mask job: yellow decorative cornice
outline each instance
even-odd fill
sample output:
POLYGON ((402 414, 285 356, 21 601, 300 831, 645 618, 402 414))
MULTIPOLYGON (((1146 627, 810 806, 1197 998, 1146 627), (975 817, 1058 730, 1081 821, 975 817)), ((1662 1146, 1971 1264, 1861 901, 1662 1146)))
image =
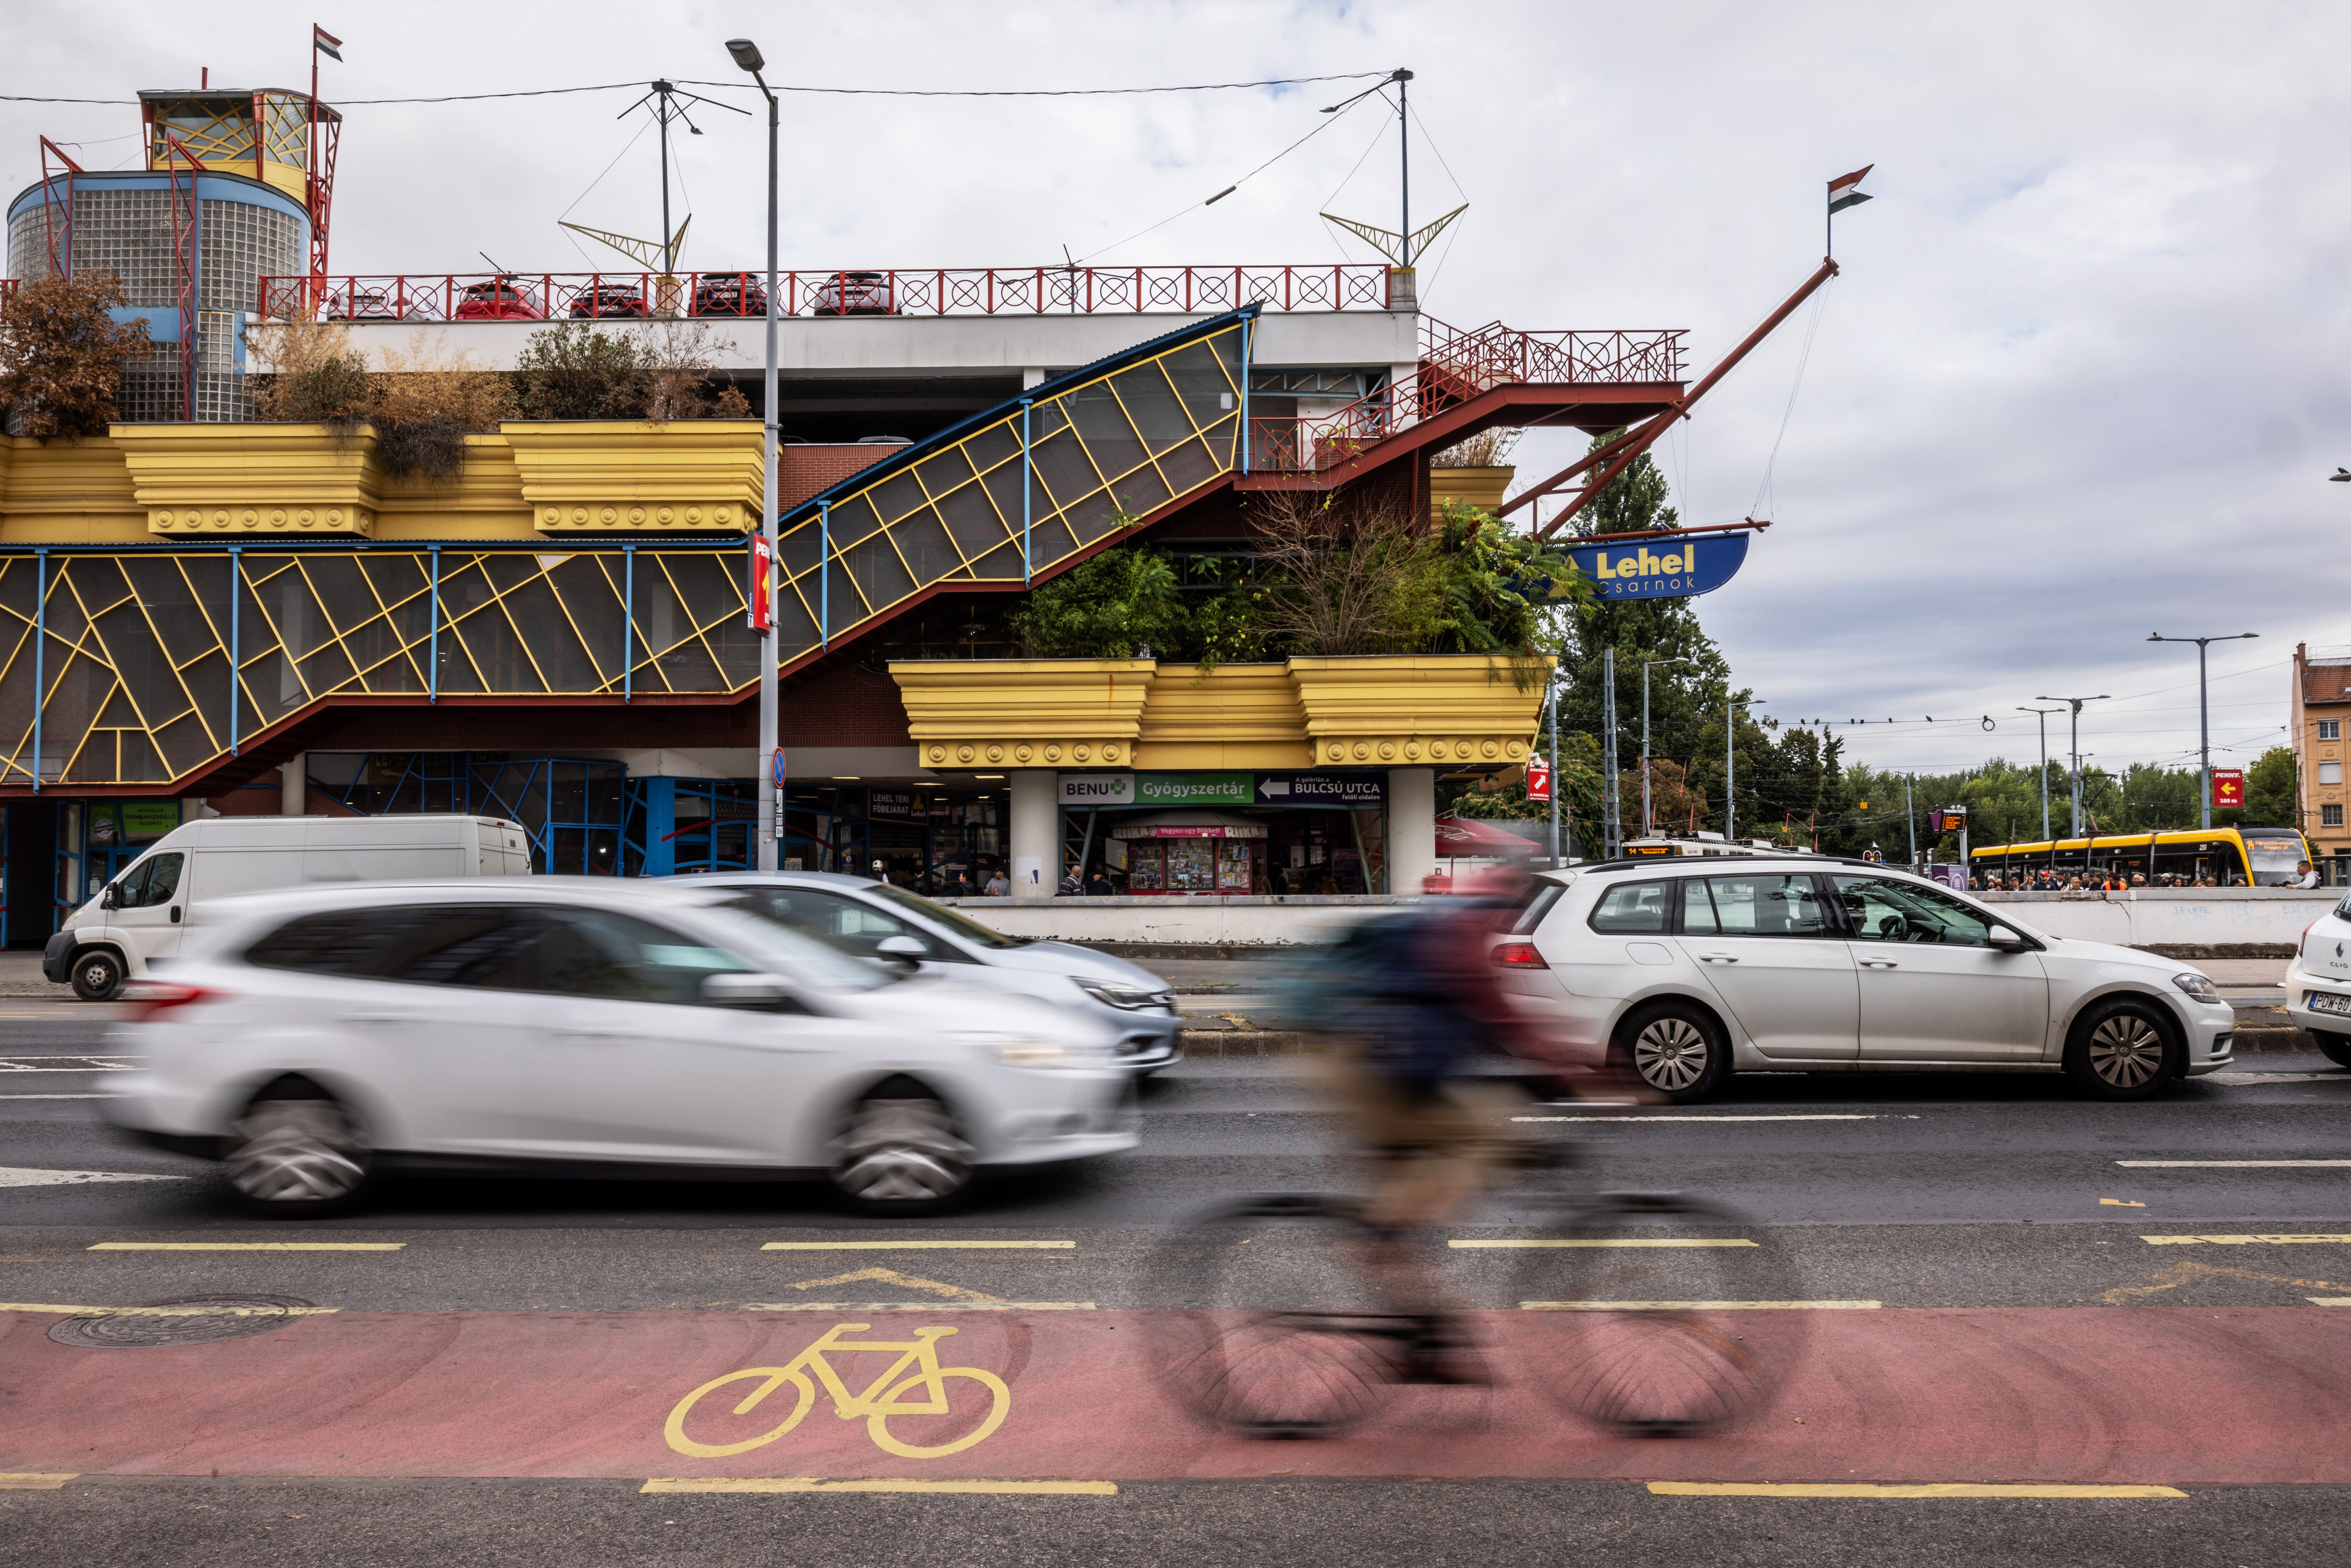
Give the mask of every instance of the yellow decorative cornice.
POLYGON ((1155 683, 1142 717, 1134 766, 1154 769, 1297 768, 1310 763, 1303 712, 1286 668, 1280 664, 1225 664, 1202 674, 1195 666, 1170 664, 1155 683))
POLYGON ((1506 766, 1526 758, 1541 706, 1541 689, 1520 690, 1507 661, 1479 655, 1407 655, 1291 659, 1287 669, 1301 706, 1311 761, 1320 766, 1381 767, 1440 766, 1506 766))
POLYGON ((750 531, 758 526, 763 486, 762 424, 757 420, 692 420, 653 424, 643 422, 511 422, 501 425, 535 528, 542 533, 750 531))
POLYGON ((114 423, 109 432, 152 533, 170 536, 257 534, 278 537, 369 537, 381 502, 381 476, 373 461, 376 432, 363 423, 346 434, 320 423, 114 423))
POLYGON ((925 768, 947 770, 1008 768, 1063 768, 1132 765, 1146 699, 1153 689, 1158 666, 1148 660, 893 661, 889 666, 909 716, 909 731, 925 768))

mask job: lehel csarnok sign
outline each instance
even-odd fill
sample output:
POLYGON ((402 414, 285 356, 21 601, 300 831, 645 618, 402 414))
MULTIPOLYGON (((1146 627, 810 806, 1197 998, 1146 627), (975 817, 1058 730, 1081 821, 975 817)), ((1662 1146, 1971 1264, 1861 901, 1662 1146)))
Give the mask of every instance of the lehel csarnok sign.
POLYGON ((1691 537, 1664 530, 1651 540, 1635 543, 1616 542, 1569 548, 1569 553, 1603 599, 1690 596, 1713 591, 1735 575, 1743 562, 1751 536, 1742 533, 1691 537))

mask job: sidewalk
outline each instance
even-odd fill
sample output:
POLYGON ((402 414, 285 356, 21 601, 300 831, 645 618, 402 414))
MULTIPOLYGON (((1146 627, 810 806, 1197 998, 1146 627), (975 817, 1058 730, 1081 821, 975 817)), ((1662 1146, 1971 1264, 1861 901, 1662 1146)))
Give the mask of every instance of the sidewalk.
POLYGON ((73 994, 69 986, 50 984, 41 976, 41 953, 28 950, 0 950, 0 996, 35 996, 70 999, 73 994))

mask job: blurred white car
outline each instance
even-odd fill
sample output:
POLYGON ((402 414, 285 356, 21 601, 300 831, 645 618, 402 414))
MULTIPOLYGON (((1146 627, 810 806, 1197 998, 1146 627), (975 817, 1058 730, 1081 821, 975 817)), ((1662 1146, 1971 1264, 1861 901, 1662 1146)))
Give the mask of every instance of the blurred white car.
POLYGON ((2287 1015, 2294 1024, 2311 1032, 2319 1050, 2335 1064, 2351 1068, 2351 898, 2347 898, 2305 929, 2285 978, 2287 1015))
POLYGON ((349 1206, 377 1174, 406 1167, 618 1174, 656 1166, 711 1173, 815 1171, 867 1213, 928 1213, 963 1194, 979 1168, 1081 1158, 1133 1147, 1137 1125, 1109 1032, 1082 1016, 1028 999, 883 970, 735 909, 719 890, 597 879, 528 878, 319 888, 225 902, 198 948, 130 990, 114 1044, 147 1065, 115 1081, 106 1115, 153 1145, 224 1160, 234 1188, 258 1212, 307 1216, 349 1206))
POLYGON ((1672 1102, 1704 1099, 1735 1071, 1983 1071, 2064 1073, 2094 1098, 2144 1099, 2173 1081, 2230 1065, 2235 1017, 2209 977, 2191 966, 2133 949, 2039 934, 2010 914, 1892 868, 1858 861, 1761 855, 1737 860, 1619 862, 1538 875, 1535 894, 1491 950, 1504 986, 1544 1030, 1563 1059, 1596 1064, 1613 1055, 1672 1102))
POLYGON ((1065 942, 1005 936, 953 909, 887 883, 831 873, 695 873, 691 885, 730 889, 750 911, 860 957, 913 965, 925 974, 1079 1009, 1113 1031, 1120 1065, 1144 1077, 1179 1061, 1183 1022, 1167 982, 1126 959, 1065 942))

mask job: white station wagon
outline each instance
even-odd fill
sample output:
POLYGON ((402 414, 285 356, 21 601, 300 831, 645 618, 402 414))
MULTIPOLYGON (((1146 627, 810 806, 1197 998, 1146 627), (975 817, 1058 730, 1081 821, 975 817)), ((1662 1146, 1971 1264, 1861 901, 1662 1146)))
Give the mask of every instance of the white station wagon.
POLYGON ((2351 1067, 2351 896, 2305 929, 2286 977, 2286 1010, 2291 1022, 2311 1032, 2320 1051, 2339 1066, 2351 1067))
POLYGON ((2147 1098, 2175 1078, 2213 1072, 2231 1061, 2234 1014, 2207 976, 2191 967, 2130 948, 2050 936, 1992 907, 1886 865, 1812 856, 1754 856, 1735 861, 1614 862, 1538 874, 1535 896, 1492 949, 1504 985, 1568 1059, 1597 1065, 1614 1056, 1673 1102, 1704 1099, 1735 1071, 1989 1071, 2064 1073, 2094 1098, 2147 1098))
POLYGON ((145 1062, 115 1081, 105 1114, 154 1145, 222 1160, 233 1187, 258 1212, 299 1217, 347 1207, 376 1174, 402 1166, 618 1175, 644 1171, 816 1173, 869 1213, 923 1214, 958 1197, 981 1167, 1075 1159, 1133 1147, 1139 1134, 1110 1030, 1085 1016, 1031 999, 887 970, 724 904, 726 892, 605 879, 538 877, 345 886, 225 901, 199 948, 130 990, 114 1047, 145 1062))

